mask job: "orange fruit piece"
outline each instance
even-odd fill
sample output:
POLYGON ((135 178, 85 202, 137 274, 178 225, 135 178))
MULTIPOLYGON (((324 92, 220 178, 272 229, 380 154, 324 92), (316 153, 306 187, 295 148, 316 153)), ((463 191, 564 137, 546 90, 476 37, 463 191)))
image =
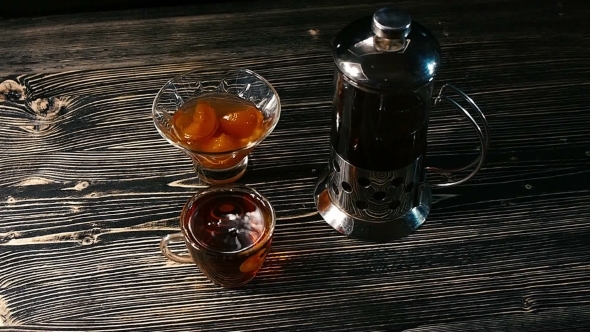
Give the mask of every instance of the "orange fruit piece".
POLYGON ((204 152, 226 152, 235 150, 241 147, 238 140, 220 130, 218 130, 214 135, 210 137, 203 140, 200 144, 200 150, 204 152))
POLYGON ((239 268, 242 273, 250 273, 258 271, 263 264, 266 257, 267 252, 266 248, 259 251, 247 259, 241 264, 239 268))
POLYGON ((187 127, 193 122, 192 117, 191 115, 186 112, 182 110, 179 110, 174 113, 172 120, 172 126, 173 130, 176 135, 177 136, 181 138, 184 136, 183 133, 183 129, 187 127))
POLYGON ((264 132, 264 120, 263 116, 261 112, 258 112, 257 124, 254 130, 250 135, 246 137, 241 139, 240 142, 241 146, 245 146, 251 143, 252 142, 256 141, 261 137, 264 132))
POLYGON ((245 138, 250 136, 255 130, 258 124, 259 120, 262 116, 261 112, 254 107, 249 107, 243 110, 228 113, 221 117, 219 121, 221 129, 226 133, 237 138, 245 138))
MULTIPOLYGON (((184 126, 182 129, 183 137, 188 140, 196 140, 204 138, 213 134, 217 129, 219 125, 215 111, 208 103, 199 101, 193 110, 192 121, 187 125, 186 119, 183 118, 182 123, 184 126)), ((187 116, 190 117, 189 113, 187 116)))

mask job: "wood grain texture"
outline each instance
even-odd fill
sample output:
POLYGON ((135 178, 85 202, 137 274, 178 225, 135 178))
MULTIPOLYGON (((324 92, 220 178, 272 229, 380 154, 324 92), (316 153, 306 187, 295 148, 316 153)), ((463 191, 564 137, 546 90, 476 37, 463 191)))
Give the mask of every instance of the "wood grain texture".
MULTIPOLYGON (((386 244, 365 243, 337 235, 316 213, 312 193, 317 177, 327 162, 333 74, 329 41, 347 22, 371 13, 385 3, 317 0, 291 2, 257 1, 0 20, 0 59, 0 206, 0 330, 13 331, 259 331, 264 330, 329 331, 590 331, 590 125, 589 94, 590 4, 583 1, 503 1, 499 0, 398 2, 438 36, 445 57, 438 82, 452 82, 475 99, 487 115, 492 131, 492 146, 484 168, 473 180, 460 186, 435 190, 433 211, 423 228, 409 237, 386 244), (259 276, 241 290, 224 290, 208 282, 195 266, 171 263, 159 253, 158 242, 166 234, 177 231, 180 208, 201 185, 196 179, 189 159, 165 142, 156 131, 150 117, 151 103, 158 89, 172 76, 193 67, 205 69, 229 64, 251 68, 270 80, 280 94, 284 113, 275 131, 253 153, 248 170, 241 182, 252 186, 270 198, 278 217, 273 247, 259 276)), ((429 155, 433 164, 449 166, 467 162, 477 154, 477 141, 467 122, 444 106, 431 114, 429 155)))

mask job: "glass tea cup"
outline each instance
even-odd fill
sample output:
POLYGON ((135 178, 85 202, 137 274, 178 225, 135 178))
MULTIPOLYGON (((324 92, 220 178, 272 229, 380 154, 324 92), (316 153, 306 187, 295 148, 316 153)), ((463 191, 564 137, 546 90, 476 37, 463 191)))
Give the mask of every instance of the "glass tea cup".
POLYGON ((280 117, 281 107, 279 96, 271 84, 258 74, 248 69, 235 68, 227 70, 192 70, 172 78, 158 92, 152 105, 152 117, 156 128, 162 137, 189 156, 200 180, 213 185, 230 183, 239 180, 247 168, 249 153, 272 132, 280 117))
POLYGON ((206 189, 196 194, 185 204, 180 217, 180 228, 181 232, 168 235, 161 240, 160 249, 166 258, 179 263, 195 263, 201 272, 209 279, 217 285, 228 288, 235 288, 246 284, 254 278, 263 264, 272 242, 275 224, 275 213, 273 207, 265 197, 252 188, 236 185, 224 185, 206 189), (184 242, 188 250, 188 255, 182 255, 172 252, 169 247, 170 242, 184 242))

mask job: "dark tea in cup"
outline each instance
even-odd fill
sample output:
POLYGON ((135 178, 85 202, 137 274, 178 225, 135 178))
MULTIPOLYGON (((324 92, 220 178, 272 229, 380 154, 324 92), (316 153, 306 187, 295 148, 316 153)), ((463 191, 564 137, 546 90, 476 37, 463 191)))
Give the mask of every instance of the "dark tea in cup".
POLYGON ((185 205, 180 218, 181 233, 169 235, 162 240, 161 249, 165 256, 174 261, 183 263, 192 262, 196 263, 202 273, 215 283, 221 286, 230 288, 242 286, 250 281, 259 271, 270 248, 275 224, 275 216, 274 211, 268 200, 251 188, 239 186, 227 186, 207 189, 193 196, 185 205), (168 242, 184 240, 191 257, 171 253, 168 247, 168 242))

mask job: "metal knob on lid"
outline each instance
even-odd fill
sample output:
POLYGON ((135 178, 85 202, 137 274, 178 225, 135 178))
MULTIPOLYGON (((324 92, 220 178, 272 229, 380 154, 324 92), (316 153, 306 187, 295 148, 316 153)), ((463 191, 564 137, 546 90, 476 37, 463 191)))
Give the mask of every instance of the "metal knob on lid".
POLYGON ((374 13, 371 27, 374 34, 375 34, 374 41, 375 46, 378 50, 383 51, 395 52, 404 49, 406 38, 409 34, 411 29, 411 16, 406 11, 391 7, 386 7, 378 10, 374 13))
POLYGON ((389 39, 405 39, 411 31, 411 17, 407 11, 391 7, 386 7, 378 10, 373 14, 372 31, 376 36, 389 39))

